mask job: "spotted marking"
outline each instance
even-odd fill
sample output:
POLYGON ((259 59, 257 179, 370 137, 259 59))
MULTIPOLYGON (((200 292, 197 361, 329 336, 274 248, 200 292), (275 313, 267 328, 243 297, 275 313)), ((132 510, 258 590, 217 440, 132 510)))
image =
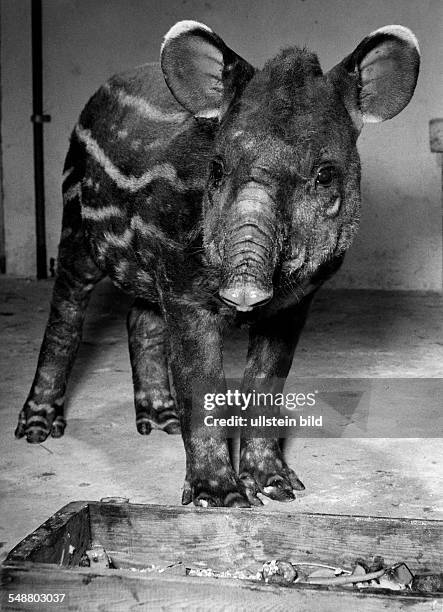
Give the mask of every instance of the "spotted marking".
POLYGON ((233 138, 237 138, 244 135, 244 131, 240 129, 241 130, 235 130, 232 135, 233 138))
POLYGON ((53 381, 53 377, 52 375, 47 373, 43 370, 39 370, 38 374, 39 378, 40 378, 48 382, 52 382, 53 381))
POLYGON ((135 400, 137 401, 141 401, 147 398, 147 393, 144 391, 139 391, 135 393, 135 400))
POLYGON ((154 410, 158 410, 160 408, 169 408, 174 406, 174 402, 173 400, 169 400, 165 401, 156 399, 152 401, 152 406, 154 410))

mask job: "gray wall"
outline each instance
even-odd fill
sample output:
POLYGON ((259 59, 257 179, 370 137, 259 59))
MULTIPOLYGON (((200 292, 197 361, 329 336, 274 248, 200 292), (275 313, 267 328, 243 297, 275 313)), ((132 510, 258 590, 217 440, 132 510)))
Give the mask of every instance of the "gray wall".
MULTIPOLYGON (((422 71, 413 101, 398 117, 386 123, 366 127, 360 139, 360 149, 363 165, 363 213, 360 233, 348 255, 344 268, 332 282, 334 286, 389 289, 440 290, 442 285, 441 170, 438 157, 429 151, 428 120, 443 115, 442 42, 443 4, 441 0, 287 0, 168 0, 43 0, 45 112, 51 113, 52 122, 45 127, 48 256, 56 256, 61 214, 60 177, 69 134, 86 100, 110 74, 144 62, 156 60, 163 34, 178 19, 195 19, 206 23, 222 36, 231 47, 259 67, 283 45, 306 45, 317 51, 324 69, 329 69, 354 47, 367 33, 386 24, 397 23, 410 27, 418 36, 422 51, 422 71)), ((30 1, 1 0, 2 20, 2 119, 4 196, 6 231, 7 271, 13 275, 35 275, 31 111, 30 1)))

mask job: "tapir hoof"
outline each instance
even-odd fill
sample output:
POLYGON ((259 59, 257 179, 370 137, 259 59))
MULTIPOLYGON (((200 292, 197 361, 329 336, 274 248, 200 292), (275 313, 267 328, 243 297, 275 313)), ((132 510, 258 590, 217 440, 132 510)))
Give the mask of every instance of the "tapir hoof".
POLYGON ((32 401, 27 403, 19 414, 18 423, 14 433, 15 437, 19 439, 26 437, 27 442, 33 444, 41 443, 45 441, 49 435, 55 438, 59 438, 63 436, 66 426, 66 422, 64 418, 60 413, 62 411, 62 407, 58 405, 51 405, 47 404, 39 405, 32 401))
POLYGON ((296 474, 285 462, 278 444, 268 440, 268 444, 250 442, 246 448, 242 449, 240 463, 240 477, 246 489, 250 491, 255 495, 259 492, 271 499, 282 502, 293 501, 295 497, 294 491, 303 491, 305 487, 296 474))
POLYGON ((180 423, 177 415, 173 398, 169 397, 161 400, 158 399, 153 401, 147 398, 140 400, 136 400, 136 425, 138 433, 142 435, 149 435, 153 429, 158 429, 172 435, 181 433, 180 423))
POLYGON ((256 505, 262 505, 262 502, 255 496, 251 496, 236 475, 232 473, 233 474, 223 479, 212 478, 208 479, 196 480, 192 483, 185 479, 182 497, 182 504, 186 505, 193 502, 195 506, 204 508, 211 507, 240 507, 247 508, 256 505))

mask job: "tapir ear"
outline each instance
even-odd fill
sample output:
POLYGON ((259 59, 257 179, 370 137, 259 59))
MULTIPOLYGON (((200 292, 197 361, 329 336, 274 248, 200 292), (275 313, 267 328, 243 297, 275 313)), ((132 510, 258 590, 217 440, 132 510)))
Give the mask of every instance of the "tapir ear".
POLYGON ((345 98, 345 102, 352 117, 361 123, 371 123, 380 122, 391 118, 398 114, 409 102, 412 96, 416 85, 420 63, 420 55, 418 42, 415 36, 409 29, 399 25, 390 25, 378 29, 362 40, 353 53, 343 60, 338 67, 344 68, 349 74, 355 77, 355 84, 354 95, 345 98))
POLYGON ((223 41, 206 25, 193 21, 181 21, 171 28, 166 35, 161 50, 161 65, 167 85, 179 103, 197 117, 221 118, 234 97, 240 95, 243 89, 254 73, 252 66, 227 47, 223 41))

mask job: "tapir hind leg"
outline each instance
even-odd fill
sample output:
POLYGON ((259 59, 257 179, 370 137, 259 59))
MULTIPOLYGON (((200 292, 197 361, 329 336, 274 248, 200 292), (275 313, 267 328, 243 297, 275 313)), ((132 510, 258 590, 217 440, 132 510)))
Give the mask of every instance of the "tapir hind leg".
POLYGON ((129 349, 133 376, 136 419, 136 426, 139 433, 143 435, 149 434, 152 429, 161 429, 171 434, 180 432, 179 422, 175 409, 175 403, 171 395, 166 352, 166 327, 163 317, 158 309, 153 305, 141 299, 136 299, 128 315, 127 323, 129 342, 129 349))
MULTIPOLYGON (((280 313, 272 319, 261 322, 251 328, 247 363, 242 390, 249 393, 254 390, 261 393, 281 393, 292 362, 294 351, 305 321, 313 293, 295 307, 280 313)), ((293 471, 285 462, 278 438, 274 438, 263 436, 263 430, 259 431, 255 429, 243 433, 241 442, 239 471, 241 480, 252 495, 260 492, 277 501, 289 501, 294 499, 293 489, 303 490, 304 486, 293 471)))
POLYGON ((20 439, 25 436, 29 443, 41 443, 50 435, 57 438, 63 435, 66 424, 64 417, 64 399, 67 380, 81 339, 82 327, 87 306, 92 289, 99 280, 104 277, 104 273, 97 267, 89 253, 81 225, 78 194, 74 194, 70 200, 66 201, 63 216, 63 230, 59 249, 57 271, 53 292, 49 318, 39 356, 35 377, 28 397, 19 415, 15 436, 20 439))

